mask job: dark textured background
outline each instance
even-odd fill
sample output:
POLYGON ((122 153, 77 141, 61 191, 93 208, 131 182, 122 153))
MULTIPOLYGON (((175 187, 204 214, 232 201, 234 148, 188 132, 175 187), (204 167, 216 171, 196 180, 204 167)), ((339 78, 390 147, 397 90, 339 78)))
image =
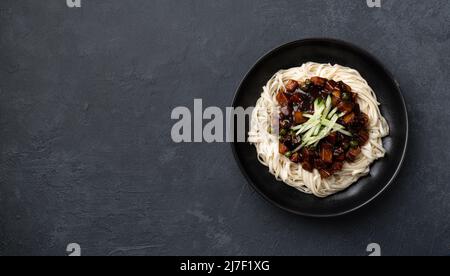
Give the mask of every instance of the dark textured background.
POLYGON ((115 255, 197 254, 364 255, 368 242, 381 243, 383 254, 450 254, 450 175, 449 171, 450 83, 450 2, 446 0, 419 1, 385 0, 381 9, 368 9, 365 0, 271 1, 212 1, 84 0, 82 9, 68 9, 64 0, 29 1, 0 0, 0 254, 64 255, 67 243, 80 243, 84 255, 110 254, 115 255), (333 219, 308 219, 289 214, 270 205, 250 189, 235 162, 228 144, 174 144, 170 138, 172 107, 183 105, 193 108, 193 98, 202 98, 205 105, 228 106, 241 79, 258 58, 272 48, 286 42, 306 37, 334 37, 352 42, 366 49, 382 60, 401 84, 410 114, 410 145, 404 167, 392 188, 374 203, 351 215, 333 219))

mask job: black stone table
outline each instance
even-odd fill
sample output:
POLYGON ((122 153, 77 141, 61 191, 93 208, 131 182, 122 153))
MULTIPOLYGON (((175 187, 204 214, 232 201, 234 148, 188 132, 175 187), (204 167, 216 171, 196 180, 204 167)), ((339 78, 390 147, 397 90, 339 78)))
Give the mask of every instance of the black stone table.
POLYGON ((66 245, 78 242, 84 255, 273 255, 367 255, 366 246, 373 242, 380 244, 383 255, 450 255, 450 141, 449 137, 450 119, 450 2, 443 0, 416 1, 382 0, 382 8, 369 8, 364 0, 205 1, 82 0, 82 8, 68 8, 65 0, 32 1, 1 0, 0 8, 0 255, 66 255, 66 245), (311 219, 294 216, 268 204, 248 186, 237 166, 227 143, 174 143, 171 139, 171 110, 178 106, 193 107, 194 98, 203 99, 204 106, 229 107, 240 80, 259 57, 271 49, 286 42, 309 37, 328 37, 346 40, 366 49, 380 59, 401 84, 410 115, 410 146, 404 166, 396 182, 383 196, 356 213, 333 219, 311 219))

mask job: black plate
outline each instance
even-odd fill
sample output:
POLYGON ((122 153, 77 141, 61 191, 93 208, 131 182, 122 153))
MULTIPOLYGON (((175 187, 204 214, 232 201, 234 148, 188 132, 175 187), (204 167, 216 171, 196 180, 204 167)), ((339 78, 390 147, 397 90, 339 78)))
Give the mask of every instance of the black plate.
POLYGON ((273 50, 260 59, 245 77, 236 93, 233 103, 233 107, 245 107, 254 106, 262 91, 262 88, 271 77, 279 70, 298 66, 309 61, 324 63, 338 64, 358 70, 374 90, 381 104, 380 108, 390 127, 390 135, 382 141, 387 152, 385 157, 372 164, 369 175, 360 179, 346 190, 323 199, 305 194, 281 182, 275 180, 274 176, 269 173, 267 168, 258 162, 254 146, 247 143, 232 143, 232 147, 235 157, 248 181, 262 196, 277 206, 293 213, 307 216, 320 217, 338 216, 355 210, 367 204, 379 195, 392 183, 400 168, 406 151, 408 136, 408 120, 406 106, 398 85, 392 76, 377 59, 365 51, 351 44, 341 41, 329 39, 307 39, 289 43, 273 50))

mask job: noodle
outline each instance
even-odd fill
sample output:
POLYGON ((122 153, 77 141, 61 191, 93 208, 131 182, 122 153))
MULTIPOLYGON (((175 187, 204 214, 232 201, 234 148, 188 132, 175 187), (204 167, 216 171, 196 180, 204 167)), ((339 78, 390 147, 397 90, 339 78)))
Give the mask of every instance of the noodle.
POLYGON ((370 170, 370 164, 377 159, 381 158, 386 154, 381 139, 389 134, 389 126, 380 112, 375 94, 368 84, 356 70, 338 65, 324 64, 310 62, 297 67, 279 71, 267 82, 252 114, 248 141, 256 147, 259 161, 268 168, 271 173, 279 180, 305 193, 314 195, 318 197, 326 197, 345 189, 362 177, 368 174, 370 170), (302 81, 317 76, 338 81, 343 81, 351 87, 353 92, 358 94, 358 103, 362 112, 369 116, 369 140, 362 148, 362 152, 353 163, 345 162, 342 170, 337 172, 329 178, 322 179, 318 171, 309 172, 303 169, 301 165, 293 162, 279 153, 278 142, 278 133, 270 133, 269 128, 271 128, 273 119, 277 118, 280 107, 276 99, 276 95, 279 89, 284 88, 284 83, 291 79, 298 81, 302 81))

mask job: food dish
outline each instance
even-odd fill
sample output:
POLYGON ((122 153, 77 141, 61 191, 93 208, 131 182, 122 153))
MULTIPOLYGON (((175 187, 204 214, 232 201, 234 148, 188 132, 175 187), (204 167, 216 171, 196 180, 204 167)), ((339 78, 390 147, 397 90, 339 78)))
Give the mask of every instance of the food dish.
POLYGON ((312 194, 318 197, 325 197, 344 190, 361 177, 368 174, 373 161, 384 156, 385 152, 381 139, 388 135, 389 128, 385 118, 381 115, 375 93, 357 70, 343 66, 308 62, 301 66, 278 71, 266 84, 253 112, 248 141, 256 146, 259 161, 279 180, 305 193, 312 194))
MULTIPOLYGON (((390 131, 388 136, 383 139, 383 146, 385 150, 385 156, 372 164, 370 168, 370 174, 361 178, 347 189, 323 198, 319 198, 310 194, 306 194, 277 180, 264 165, 259 162, 255 146, 250 143, 232 142, 231 147, 235 158, 239 167, 251 186, 265 199, 276 206, 293 213, 306 216, 319 217, 339 216, 354 211, 371 202, 390 186, 399 172, 405 156, 408 138, 408 117, 405 103, 398 84, 393 77, 376 58, 364 50, 349 43, 333 39, 324 39, 320 38, 295 41, 281 46, 267 53, 253 66, 242 81, 237 90, 232 103, 233 108, 243 108, 254 107, 261 94, 261 89, 274 74, 280 70, 287 68, 298 67, 310 61, 325 64, 337 64, 357 70, 375 92, 380 104, 381 113, 388 123, 390 131)), ((236 123, 233 131, 237 130, 236 123)))

